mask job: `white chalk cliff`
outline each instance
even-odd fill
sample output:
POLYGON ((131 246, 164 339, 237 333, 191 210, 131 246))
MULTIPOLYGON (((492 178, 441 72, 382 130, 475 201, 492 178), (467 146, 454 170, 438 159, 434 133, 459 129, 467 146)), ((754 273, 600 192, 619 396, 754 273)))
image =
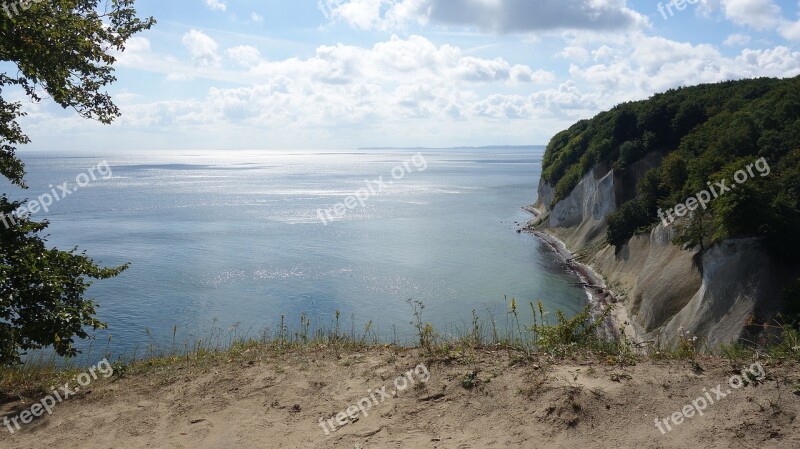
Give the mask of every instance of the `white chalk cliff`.
POLYGON ((646 170, 660 163, 658 155, 651 155, 627 169, 625 179, 606 167, 598 166, 585 175, 568 196, 553 204, 554 187, 541 180, 538 190, 537 208, 541 213, 537 227, 561 239, 580 261, 592 266, 605 279, 607 286, 620 295, 639 338, 672 347, 677 343, 682 332, 689 337, 697 336, 700 344, 712 349, 751 335, 750 324, 769 322, 778 311, 786 272, 764 251, 760 238, 738 238, 720 242, 700 254, 698 249, 684 249, 672 243, 675 233, 674 226, 664 227, 661 223, 645 235, 636 235, 618 249, 606 243, 606 217, 632 194, 631 189, 646 170))

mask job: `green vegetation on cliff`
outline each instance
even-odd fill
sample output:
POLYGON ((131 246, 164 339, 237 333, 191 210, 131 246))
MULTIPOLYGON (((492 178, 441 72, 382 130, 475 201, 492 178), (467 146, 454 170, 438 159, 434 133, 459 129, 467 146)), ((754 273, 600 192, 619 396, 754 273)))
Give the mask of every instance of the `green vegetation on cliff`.
POLYGON ((663 157, 659 166, 644 174, 619 209, 608 217, 608 242, 614 245, 621 245, 639 230, 646 229, 659 221, 658 209, 667 210, 708 188, 708 184, 725 180, 731 185, 735 172, 763 157, 769 165, 770 175, 756 175, 710 202, 707 209, 699 208, 681 226, 680 242, 706 247, 715 241, 740 236, 764 236, 774 254, 795 261, 800 260, 800 209, 797 204, 800 191, 800 77, 788 79, 756 79, 726 82, 671 90, 643 101, 624 103, 589 120, 583 120, 556 135, 548 145, 543 162, 543 179, 555 188, 555 201, 566 197, 588 171, 597 164, 605 164, 623 177, 633 163, 654 152, 663 157))

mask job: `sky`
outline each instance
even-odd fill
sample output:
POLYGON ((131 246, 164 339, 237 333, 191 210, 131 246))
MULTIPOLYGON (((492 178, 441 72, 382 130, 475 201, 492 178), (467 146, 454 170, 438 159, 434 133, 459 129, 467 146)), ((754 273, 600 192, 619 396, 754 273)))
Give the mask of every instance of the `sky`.
POLYGON ((644 99, 674 87, 753 77, 790 77, 800 74, 800 2, 792 0, 542 0, 136 0, 136 8, 142 16, 154 16, 158 22, 154 28, 131 39, 115 65, 118 81, 107 89, 124 114, 109 126, 86 120, 45 100, 36 105, 24 100, 27 116, 21 122, 32 141, 27 150, 100 150, 348 149, 376 146, 461 146, 546 144, 555 133, 622 102, 644 99))

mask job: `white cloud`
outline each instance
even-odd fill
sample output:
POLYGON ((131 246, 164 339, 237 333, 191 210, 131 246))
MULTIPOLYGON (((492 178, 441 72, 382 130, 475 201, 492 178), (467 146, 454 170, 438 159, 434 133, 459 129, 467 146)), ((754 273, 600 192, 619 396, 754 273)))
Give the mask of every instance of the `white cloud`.
POLYGON ((800 20, 796 21, 785 19, 782 15, 781 7, 776 4, 773 0, 722 0, 722 4, 726 17, 735 23, 741 25, 746 26, 759 31, 764 31, 776 29, 779 35, 785 39, 793 41, 800 40, 800 20))
POLYGON ((647 18, 626 6, 626 0, 408 0, 320 0, 320 8, 325 16, 331 21, 343 21, 357 29, 397 29, 413 23, 424 24, 433 23, 468 27, 494 33, 519 33, 565 29, 616 30, 634 28, 648 24, 647 18))
POLYGON ((226 6, 225 2, 218 0, 204 0, 205 4, 210 8, 213 10, 224 11, 226 11, 227 6, 226 6))
POLYGON ((602 46, 591 52, 592 57, 594 61, 598 62, 606 60, 610 58, 614 55, 614 49, 606 45, 602 45, 602 46))
POLYGON ((264 17, 255 12, 252 12, 250 16, 250 20, 254 23, 263 23, 264 17))
POLYGON ((800 21, 791 22, 789 21, 782 21, 782 22, 778 29, 779 34, 783 37, 788 40, 796 41, 800 40, 800 21))
MULTIPOLYGON (((469 84, 484 85, 495 83, 544 83, 554 80, 553 73, 521 64, 511 64, 503 58, 485 59, 467 55, 459 48, 448 45, 437 46, 424 37, 413 35, 405 39, 395 36, 386 41, 377 43, 371 48, 339 44, 332 46, 319 46, 314 56, 306 59, 291 58, 280 61, 266 61, 255 47, 239 46, 226 50, 227 56, 249 70, 244 74, 237 74, 236 79, 257 81, 276 76, 282 76, 298 81, 304 80, 315 83, 334 85, 347 85, 359 83, 371 83, 377 85, 423 84, 432 85, 460 86, 465 87, 469 84)), ((229 76, 220 74, 219 78, 229 78, 229 76)))
POLYGON ((235 61, 240 65, 244 67, 254 67, 261 63, 263 60, 262 56, 259 50, 255 47, 243 45, 227 49, 226 53, 228 57, 235 61))
POLYGON ((761 50, 744 49, 734 58, 725 57, 713 46, 706 44, 694 45, 690 43, 673 41, 668 39, 632 33, 625 48, 631 53, 624 59, 616 59, 612 62, 586 65, 574 65, 569 69, 572 78, 592 87, 592 91, 602 93, 616 102, 644 98, 654 93, 676 87, 728 80, 762 76, 783 77, 800 75, 800 53, 783 46, 761 50))
POLYGON ((741 78, 747 77, 764 76, 782 77, 797 76, 800 72, 800 52, 792 50, 783 46, 779 46, 771 49, 761 49, 757 50, 745 49, 737 56, 736 61, 742 68, 741 78))
POLYGON ((722 0, 722 6, 727 18, 737 24, 747 26, 757 30, 764 30, 772 28, 778 24, 781 14, 781 9, 771 0, 722 0))
POLYGON ((183 45, 188 49, 192 59, 197 64, 215 66, 219 64, 219 57, 217 53, 218 44, 212 38, 200 31, 194 29, 184 34, 182 41, 183 45))
POLYGON ((695 10, 700 17, 710 18, 715 12, 719 10, 721 6, 720 4, 721 0, 701 0, 695 5, 695 10))
POLYGON ((507 80, 510 76, 510 65, 500 57, 492 60, 486 60, 468 56, 460 59, 457 69, 459 79, 470 81, 488 81, 507 80))
POLYGON ((722 45, 729 46, 742 46, 747 44, 751 41, 751 37, 748 35, 737 33, 727 36, 722 45))
POLYGON ((347 1, 337 0, 325 0, 320 2, 319 6, 325 16, 330 20, 343 20, 355 28, 363 29, 381 28, 383 7, 388 2, 385 0, 351 0, 347 1))
POLYGON ((150 51, 151 47, 150 41, 146 38, 139 36, 134 36, 127 41, 125 45, 128 52, 145 52, 150 51))
MULTIPOLYGON (((721 10, 726 18, 735 24, 759 31, 768 31, 775 30, 784 39, 793 41, 800 40, 800 21, 788 19, 783 16, 781 7, 773 0, 702 0, 698 9, 702 16, 709 17, 716 11, 721 10)), ((725 45, 742 45, 738 41, 725 45)), ((742 36, 735 34, 731 36, 742 36)))
POLYGON ((122 103, 128 103, 136 99, 141 97, 141 95, 131 92, 127 89, 122 88, 120 92, 117 92, 114 96, 115 101, 122 103))
MULTIPOLYGON (((369 47, 346 45, 320 46, 311 57, 268 60, 254 47, 240 45, 224 50, 225 57, 216 68, 209 66, 194 67, 151 52, 134 54, 137 62, 150 61, 150 65, 138 66, 160 71, 173 80, 199 78, 242 83, 240 88, 210 88, 204 98, 135 105, 126 104, 118 126, 156 130, 163 128, 186 133, 182 141, 191 141, 192 129, 215 129, 215 135, 234 132, 237 141, 256 136, 275 145, 275 135, 291 136, 303 146, 313 145, 314 138, 327 139, 328 143, 347 135, 346 140, 369 139, 373 142, 408 139, 408 123, 414 122, 414 138, 445 144, 456 135, 461 139, 494 139, 506 141, 513 136, 524 141, 542 141, 532 133, 548 133, 589 112, 596 102, 589 98, 578 99, 557 89, 541 92, 536 95, 497 93, 501 91, 555 81, 555 73, 518 63, 512 64, 503 58, 485 59, 466 54, 462 49, 449 45, 436 45, 424 37, 411 35, 407 38, 394 37, 369 47), (580 101, 587 107, 580 110, 571 103, 580 101), (447 123, 447 133, 442 134, 441 123, 447 123), (534 126, 528 121, 539 116, 534 126)), ((213 60, 218 50, 199 31, 184 36, 194 61, 213 60)))
POLYGON ((541 69, 534 71, 528 66, 520 65, 516 65, 511 68, 510 77, 513 82, 520 83, 541 83, 543 84, 555 81, 556 77, 554 73, 541 69))
POLYGON ((565 59, 583 62, 587 60, 590 53, 584 48, 576 46, 567 46, 555 56, 557 56, 565 59))
MULTIPOLYGON (((211 88, 199 111, 195 102, 171 113, 190 122, 202 119, 245 126, 258 126, 263 123, 330 128, 353 125, 368 126, 424 118, 450 122, 466 120, 477 126, 481 120, 515 120, 548 117, 548 126, 567 126, 576 119, 590 116, 621 101, 646 98, 653 93, 678 86, 757 76, 789 76, 800 73, 800 53, 784 47, 762 50, 744 50, 734 58, 725 57, 711 45, 696 45, 633 33, 614 46, 572 47, 566 52, 585 56, 571 65, 568 79, 561 81, 558 87, 517 94, 501 93, 505 84, 534 83, 551 83, 557 80, 555 73, 521 64, 511 64, 502 58, 484 59, 466 55, 460 48, 447 45, 438 46, 422 36, 393 37, 370 48, 346 45, 320 46, 314 56, 305 59, 291 58, 275 61, 266 60, 254 46, 239 46, 226 49, 225 55, 246 71, 206 71, 185 67, 186 74, 243 82, 242 88, 211 88)), ((216 53, 216 46, 196 32, 190 42, 201 43, 192 53, 194 60, 210 60, 216 53)))
MULTIPOLYGON (((242 82, 243 88, 211 90, 206 101, 207 115, 235 123, 253 123, 291 121, 325 127, 350 124, 386 122, 423 117, 446 121, 472 119, 526 119, 549 116, 568 125, 571 120, 592 115, 621 101, 645 98, 656 92, 679 86, 757 76, 789 76, 800 73, 800 54, 785 47, 763 50, 744 50, 734 58, 724 57, 713 45, 679 42, 635 32, 612 47, 605 45, 583 47, 571 46, 564 52, 573 60, 567 80, 562 79, 559 87, 535 91, 528 94, 503 92, 506 85, 515 86, 521 83, 551 83, 557 80, 555 73, 521 64, 512 64, 503 58, 485 59, 467 55, 458 47, 434 44, 420 35, 403 38, 395 36, 370 48, 348 45, 320 46, 310 58, 290 58, 276 61, 266 60, 254 46, 239 46, 227 49, 224 54, 245 71, 202 71, 186 69, 189 74, 242 82)), ((194 59, 206 60, 216 53, 216 46, 203 45, 193 55, 194 59)), ((193 41, 208 42, 200 36, 193 41)))
MULTIPOLYGON (((567 40, 564 55, 570 57, 570 71, 558 74, 525 63, 528 59, 479 58, 454 45, 438 45, 423 36, 393 37, 370 46, 337 44, 320 46, 308 56, 272 60, 253 46, 239 45, 222 49, 206 34, 193 29, 182 37, 191 58, 158 54, 143 37, 131 41, 127 51, 119 56, 120 67, 158 72, 177 83, 196 78, 217 86, 189 99, 151 102, 131 91, 124 93, 123 116, 113 128, 117 133, 141 132, 144 140, 163 130, 175 134, 177 144, 215 145, 216 141, 197 141, 198 130, 213 130, 213 139, 227 138, 242 145, 298 147, 395 143, 443 145, 485 143, 494 141, 544 142, 557 131, 623 101, 645 99, 654 93, 679 86, 757 76, 791 76, 800 74, 800 53, 784 46, 761 49, 744 49, 734 56, 725 56, 713 45, 674 41, 636 31, 601 40, 582 32, 567 40)), ((87 125, 61 120, 58 115, 41 113, 29 118, 69 132, 87 125)))

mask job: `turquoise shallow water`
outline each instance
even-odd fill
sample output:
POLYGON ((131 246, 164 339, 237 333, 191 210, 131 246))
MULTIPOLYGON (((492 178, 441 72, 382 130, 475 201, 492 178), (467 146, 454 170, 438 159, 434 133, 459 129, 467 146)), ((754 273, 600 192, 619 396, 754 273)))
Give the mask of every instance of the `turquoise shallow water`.
MULTIPOLYGON (((409 338, 413 331, 408 297, 425 303, 424 318, 439 329, 468 325, 474 308, 481 317, 493 312, 499 324, 505 322, 507 307, 502 298, 514 296, 524 304, 541 298, 548 309, 575 313, 587 301, 584 293, 544 245, 533 236, 514 232, 530 216, 519 208, 535 200, 543 149, 419 150, 425 169, 410 159, 418 151, 388 150, 337 152, 250 152, 246 151, 116 154, 23 153, 30 188, 24 195, 33 198, 68 180, 74 187, 76 176, 106 160, 114 176, 93 181, 35 216, 51 220, 50 242, 64 249, 76 245, 107 266, 130 261, 132 267, 117 278, 99 282, 89 290, 99 305, 99 317, 109 323, 109 330, 97 332, 98 344, 105 347, 108 333, 112 333, 112 350, 125 352, 152 342, 166 347, 172 339, 173 326, 177 326, 180 341, 202 337, 216 327, 257 334, 264 329, 274 329, 282 314, 293 324, 303 312, 313 320, 330 324, 337 309, 341 312, 343 327, 361 329, 370 319, 381 338, 409 338), (332 207, 380 177, 394 182, 326 225, 320 221, 318 210, 332 207)), ((14 199, 22 196, 19 190, 4 186, 14 199)))

